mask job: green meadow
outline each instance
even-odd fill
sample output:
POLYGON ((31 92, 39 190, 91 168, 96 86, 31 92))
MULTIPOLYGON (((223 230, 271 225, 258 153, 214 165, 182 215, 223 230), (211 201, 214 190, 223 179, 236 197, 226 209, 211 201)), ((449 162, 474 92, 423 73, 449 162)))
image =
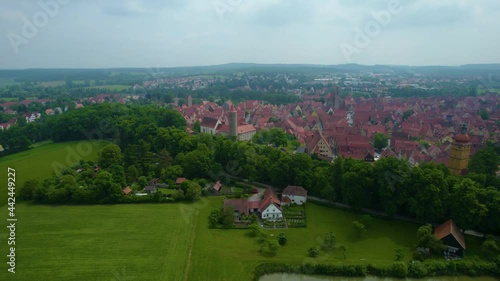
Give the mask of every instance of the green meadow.
POLYGON ((95 85, 97 86, 83 87, 83 89, 103 89, 111 91, 118 91, 127 90, 132 87, 128 85, 95 85))
MULTIPOLYGON (((299 263, 311 260, 306 257, 308 247, 319 246, 319 240, 328 230, 336 233, 338 242, 349 246, 346 259, 339 253, 323 253, 316 259, 321 262, 375 263, 380 264, 393 262, 394 258, 394 248, 401 247, 409 258, 417 226, 375 219, 372 228, 364 239, 356 239, 350 224, 358 216, 345 211, 313 204, 307 206, 308 228, 265 231, 268 235, 277 236, 281 231, 287 234, 288 244, 280 248, 275 256, 260 254, 255 239, 247 236, 245 230, 235 230, 209 229, 207 218, 211 210, 222 205, 222 197, 213 197, 194 204, 154 204, 87 206, 44 206, 21 203, 16 204, 16 215, 18 219, 16 231, 17 262, 15 279, 3 279, 9 276, 6 270, 6 253, 1 253, 5 269, 0 272, 0 280, 114 280, 120 276, 126 280, 250 280, 253 266, 262 261, 281 261, 299 263)), ((0 227, 0 245, 6 245, 7 230, 0 227)), ((6 213, 2 212, 1 221, 6 221, 6 213)))
MULTIPOLYGON (((312 258, 307 257, 307 248, 320 246, 321 239, 329 230, 336 234, 337 242, 347 246, 346 258, 339 252, 321 252, 315 260, 321 263, 343 263, 358 264, 367 263, 379 265, 390 264, 395 260, 395 248, 402 248, 406 262, 410 260, 418 225, 390 220, 374 218, 367 234, 361 238, 357 238, 352 227, 352 221, 358 219, 360 214, 312 203, 306 205, 307 227, 282 230, 263 230, 267 235, 275 237, 283 231, 289 240, 286 245, 279 248, 276 255, 261 254, 255 238, 249 237, 244 229, 208 229, 208 218, 211 211, 222 206, 223 197, 205 197, 193 204, 188 203, 58 206, 36 205, 24 202, 16 202, 16 274, 7 272, 7 249, 8 228, 0 226, 0 280, 49 280, 53 281, 90 280, 190 280, 251 280, 253 267, 259 263, 269 261, 296 263, 313 262, 312 258)), ((52 172, 51 164, 57 161, 63 163, 71 152, 81 150, 81 142, 47 144, 28 151, 0 159, 0 170, 15 167, 18 185, 29 178, 43 179, 52 172)), ((468 257, 472 257, 480 244, 471 243, 468 236, 468 257)), ((95 160, 98 150, 105 144, 100 144, 83 158, 95 160)), ((7 224, 7 206, 3 205, 4 211, 0 212, 0 225, 7 224)), ((1 197, 5 201, 7 191, 5 183, 1 197)))
MULTIPOLYGON (((15 154, 9 155, 4 157, 0 157, 0 175, 3 175, 1 183, 3 187, 7 187, 7 170, 9 167, 15 169, 16 173, 16 186, 21 187, 24 182, 31 179, 35 179, 42 180, 50 176, 54 169, 58 170, 63 166, 69 166, 80 160, 96 160, 98 151, 108 143, 103 141, 99 142, 77 141, 79 142, 51 143, 44 142, 44 144, 39 146, 36 144, 29 150, 15 154)), ((7 196, 6 188, 1 188, 5 191, 0 193, 0 206, 5 204, 7 196)))

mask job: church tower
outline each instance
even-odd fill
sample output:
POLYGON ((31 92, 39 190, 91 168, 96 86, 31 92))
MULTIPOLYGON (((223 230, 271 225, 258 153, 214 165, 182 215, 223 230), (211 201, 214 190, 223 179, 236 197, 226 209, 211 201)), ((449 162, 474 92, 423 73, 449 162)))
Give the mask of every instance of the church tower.
POLYGON ((459 175, 468 167, 468 163, 470 155, 470 149, 471 145, 469 141, 469 137, 467 134, 467 125, 464 123, 461 128, 460 134, 456 135, 453 144, 452 142, 448 163, 448 167, 451 173, 455 175, 459 175))
POLYGON ((237 139, 238 135, 237 132, 237 112, 233 106, 231 106, 231 109, 228 114, 229 130, 229 136, 232 138, 237 139))

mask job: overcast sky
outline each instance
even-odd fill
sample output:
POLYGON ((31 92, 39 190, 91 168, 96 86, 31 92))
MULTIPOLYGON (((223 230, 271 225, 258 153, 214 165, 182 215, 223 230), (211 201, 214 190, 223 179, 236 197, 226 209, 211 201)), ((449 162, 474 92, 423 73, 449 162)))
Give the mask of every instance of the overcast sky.
POLYGON ((500 0, 417 0, 413 1, 379 0, 152 0, 33 0, 0 0, 0 68, 50 68, 54 67, 81 68, 138 67, 157 67, 210 65, 234 62, 275 63, 340 64, 344 63, 426 65, 458 65, 472 63, 500 63, 500 0), (52 3, 51 9, 44 8, 40 3, 52 3))

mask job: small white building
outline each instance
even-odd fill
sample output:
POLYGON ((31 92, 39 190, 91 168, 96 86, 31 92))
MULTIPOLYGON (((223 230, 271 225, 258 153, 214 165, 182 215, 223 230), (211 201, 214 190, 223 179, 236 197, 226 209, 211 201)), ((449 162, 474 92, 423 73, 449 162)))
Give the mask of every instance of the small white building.
POLYGON ((261 211, 261 215, 262 219, 265 219, 273 221, 276 220, 282 219, 283 216, 282 211, 280 207, 274 203, 271 202, 269 205, 265 206, 264 207, 262 213, 261 211))
POLYGON ((307 201, 307 190, 300 186, 295 186, 289 185, 283 190, 282 195, 282 202, 286 202, 290 201, 290 203, 294 203, 298 205, 301 205, 307 201), (285 196, 289 198, 289 200, 284 200, 285 196))
POLYGON ((267 188, 264 193, 263 198, 259 205, 259 210, 261 214, 261 218, 273 221, 282 219, 283 217, 283 213, 281 207, 281 203, 276 194, 269 188, 267 188))

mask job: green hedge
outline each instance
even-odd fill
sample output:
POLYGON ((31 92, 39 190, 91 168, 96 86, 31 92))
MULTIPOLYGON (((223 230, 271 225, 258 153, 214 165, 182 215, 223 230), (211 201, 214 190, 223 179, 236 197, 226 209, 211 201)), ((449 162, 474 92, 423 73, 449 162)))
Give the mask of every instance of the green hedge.
POLYGON ((333 264, 312 264, 308 263, 297 265, 293 265, 281 263, 262 263, 257 265, 254 269, 254 276, 253 280, 258 281, 260 277, 261 277, 267 274, 278 273, 289 273, 311 275, 340 276, 357 277, 363 277, 367 275, 367 267, 363 265, 355 265, 333 264))
POLYGON ((258 264, 254 269, 254 276, 253 280, 258 281, 261 276, 274 273, 286 273, 312 275, 339 276, 352 277, 362 277, 368 275, 372 275, 382 277, 390 277, 401 278, 412 277, 416 278, 440 276, 500 276, 500 261, 490 262, 475 259, 473 260, 443 261, 434 261, 407 263, 403 262, 396 262, 389 266, 369 265, 324 264, 311 264, 307 263, 303 264, 265 263, 258 264))

